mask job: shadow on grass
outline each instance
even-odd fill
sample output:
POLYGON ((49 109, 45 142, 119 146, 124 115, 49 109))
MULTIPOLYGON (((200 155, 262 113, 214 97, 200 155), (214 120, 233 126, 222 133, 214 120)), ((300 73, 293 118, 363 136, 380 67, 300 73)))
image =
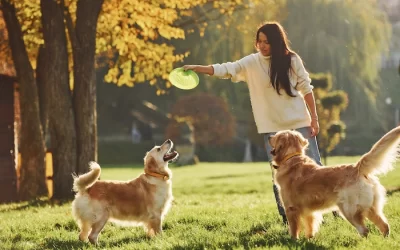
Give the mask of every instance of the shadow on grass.
POLYGON ((211 176, 204 179, 211 180, 225 179, 230 178, 239 178, 253 176, 258 176, 262 173, 260 172, 258 172, 246 174, 231 175, 227 175, 215 176, 211 176))
POLYGON ((41 243, 42 249, 55 249, 60 250, 81 249, 90 248, 90 243, 80 241, 77 236, 76 240, 72 239, 67 240, 63 240, 59 238, 46 238, 42 245, 41 243))
POLYGON ((258 248, 263 248, 268 249, 275 246, 281 246, 286 247, 289 249, 316 249, 320 250, 331 249, 333 248, 326 247, 306 240, 293 241, 290 237, 274 237, 273 240, 263 239, 250 240, 250 235, 239 237, 239 242, 235 241, 228 241, 221 244, 216 245, 212 245, 208 243, 204 242, 194 242, 190 244, 182 246, 174 246, 169 249, 178 250, 185 250, 190 249, 194 250, 213 249, 246 249, 246 250, 258 248))
MULTIPOLYGON (((299 240, 294 240, 290 237, 287 226, 283 228, 274 226, 282 222, 279 220, 275 221, 268 221, 262 224, 255 225, 248 231, 244 233, 240 234, 239 239, 240 245, 246 249, 251 249, 257 247, 265 247, 270 248, 274 246, 284 246, 290 249, 318 249, 322 250, 327 249, 332 249, 332 246, 327 246, 320 243, 312 239, 306 239, 302 234, 299 240)), ((352 240, 348 240, 341 245, 344 247, 355 247, 359 242, 356 239, 352 240)))
POLYGON ((398 192, 400 192, 400 186, 396 187, 388 188, 387 191, 387 195, 390 196, 398 192))
MULTIPOLYGON (((327 246, 314 240, 308 240, 302 236, 298 241, 291 239, 287 227, 277 226, 277 224, 282 223, 278 220, 274 221, 268 221, 264 223, 255 225, 248 230, 244 232, 239 233, 236 239, 220 242, 215 245, 211 243, 204 241, 187 242, 183 245, 176 245, 171 248, 175 250, 194 249, 246 249, 263 248, 267 249, 275 247, 281 247, 289 249, 316 249, 321 250, 332 249, 332 246, 327 246)), ((342 242, 342 247, 354 247, 358 244, 358 240, 347 240, 346 242, 342 242)), ((217 227, 213 227, 212 230, 218 231, 217 227)))
POLYGON ((130 236, 124 237, 120 239, 113 241, 109 241, 107 245, 102 245, 101 243, 98 245, 105 249, 108 247, 122 247, 127 244, 134 243, 148 242, 152 240, 148 237, 144 235, 140 235, 142 236, 130 236))
POLYGON ((60 224, 61 223, 55 223, 53 227, 55 228, 53 229, 64 230, 71 232, 79 232, 79 228, 77 224, 76 224, 74 220, 69 220, 68 222, 60 224))
POLYGON ((121 247, 121 249, 124 249, 123 246, 132 243, 137 243, 150 241, 151 239, 144 235, 132 236, 127 236, 119 239, 103 241, 102 238, 108 239, 105 235, 99 237, 97 245, 93 245, 87 241, 83 242, 78 239, 78 233, 76 239, 72 239, 64 240, 56 237, 52 238, 47 238, 42 245, 43 249, 55 249, 59 250, 68 249, 106 249, 116 247, 121 247))
POLYGON ((47 198, 39 198, 31 201, 16 203, 1 207, 0 208, 0 212, 15 211, 19 211, 34 208, 40 208, 48 206, 59 206, 63 205, 72 201, 72 199, 58 200, 52 200, 46 197, 47 198))

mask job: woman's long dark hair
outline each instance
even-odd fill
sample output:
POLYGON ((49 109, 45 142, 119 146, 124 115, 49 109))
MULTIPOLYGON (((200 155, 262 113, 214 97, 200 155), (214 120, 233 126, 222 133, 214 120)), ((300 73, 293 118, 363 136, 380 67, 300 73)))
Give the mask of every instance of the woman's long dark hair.
POLYGON ((270 78, 272 85, 279 95, 281 95, 280 90, 282 88, 285 90, 286 94, 292 97, 297 96, 292 93, 291 86, 289 78, 289 72, 291 68, 291 56, 295 54, 289 47, 286 33, 283 27, 279 23, 275 22, 267 22, 260 27, 257 31, 256 38, 256 42, 258 41, 260 32, 266 35, 270 46, 271 55, 270 74, 270 78))

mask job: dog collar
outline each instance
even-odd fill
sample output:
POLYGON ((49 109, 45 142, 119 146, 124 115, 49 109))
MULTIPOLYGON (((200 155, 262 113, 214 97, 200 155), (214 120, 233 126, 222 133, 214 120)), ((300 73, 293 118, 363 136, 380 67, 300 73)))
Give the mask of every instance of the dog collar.
POLYGON ((291 154, 290 154, 285 157, 282 161, 282 163, 284 163, 291 158, 296 156, 300 156, 302 154, 300 152, 296 152, 291 154))
POLYGON ((145 174, 158 178, 159 178, 166 181, 170 179, 168 175, 165 175, 153 172, 147 172, 146 170, 145 174))

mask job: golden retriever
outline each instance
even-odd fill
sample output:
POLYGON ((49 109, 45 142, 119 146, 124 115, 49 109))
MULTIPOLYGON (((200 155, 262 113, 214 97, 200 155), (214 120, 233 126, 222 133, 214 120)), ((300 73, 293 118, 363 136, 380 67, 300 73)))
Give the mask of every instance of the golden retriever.
POLYGON ((135 179, 126 182, 108 181, 98 181, 101 171, 100 166, 95 162, 90 162, 90 167, 91 171, 78 177, 74 176, 73 190, 77 192, 76 196, 72 204, 72 213, 80 228, 79 239, 83 241, 89 240, 92 244, 96 244, 100 233, 108 220, 122 224, 143 225, 149 236, 153 236, 162 232, 162 221, 169 209, 173 198, 172 193, 172 182, 171 184, 172 173, 168 166, 168 162, 175 160, 178 156, 177 151, 171 151, 173 144, 172 140, 167 140, 160 146, 156 146, 147 153, 144 159, 144 173, 140 175, 135 179))
POLYGON ((280 190, 280 195, 288 218, 290 235, 295 239, 299 238, 301 220, 305 227, 305 234, 307 238, 313 237, 318 230, 321 222, 323 213, 337 209, 358 231, 360 235, 367 236, 368 230, 364 223, 365 217, 376 225, 384 236, 389 236, 389 224, 383 212, 386 190, 380 183, 376 175, 389 172, 398 155, 400 139, 400 127, 397 127, 386 134, 375 144, 369 152, 365 154, 354 164, 342 165, 327 167, 321 167, 304 154, 309 142, 298 132, 288 130, 279 132, 270 138, 269 142, 273 149, 272 153, 276 171, 275 180, 280 190))

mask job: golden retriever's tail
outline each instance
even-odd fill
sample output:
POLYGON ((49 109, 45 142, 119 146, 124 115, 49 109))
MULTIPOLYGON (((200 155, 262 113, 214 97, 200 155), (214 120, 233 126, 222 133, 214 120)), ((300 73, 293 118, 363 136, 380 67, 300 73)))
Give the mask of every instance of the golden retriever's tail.
POLYGON ((400 154, 399 155, 400 146, 399 148, 400 140, 400 125, 383 136, 372 148, 369 152, 363 155, 356 165, 359 169, 360 173, 367 175, 370 174, 384 174, 388 172, 393 169, 393 165, 396 160, 400 154))
POLYGON ((73 190, 76 192, 84 192, 87 188, 91 186, 96 182, 99 177, 101 173, 101 169, 99 164, 93 161, 89 163, 90 170, 91 171, 87 173, 79 176, 73 175, 74 181, 73 186, 73 190))

